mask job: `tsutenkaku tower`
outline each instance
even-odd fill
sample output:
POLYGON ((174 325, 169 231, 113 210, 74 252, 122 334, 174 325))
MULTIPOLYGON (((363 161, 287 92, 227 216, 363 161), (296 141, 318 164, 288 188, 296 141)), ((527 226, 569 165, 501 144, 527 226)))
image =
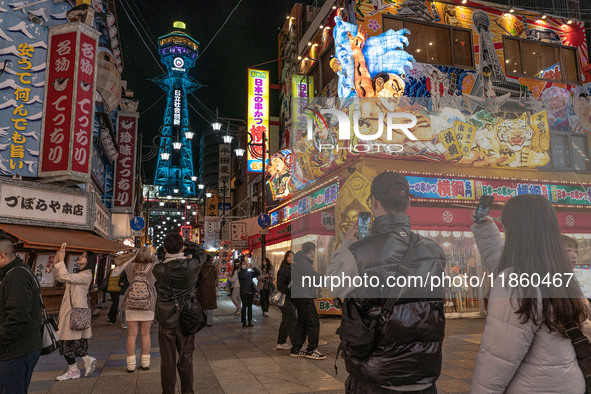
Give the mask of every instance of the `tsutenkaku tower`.
POLYGON ((195 186, 192 179, 194 175, 191 142, 194 135, 190 129, 187 95, 202 85, 188 75, 189 70, 194 66, 197 58, 199 42, 189 36, 184 22, 174 22, 172 32, 158 39, 161 62, 167 69, 167 73, 151 80, 167 92, 167 102, 162 124, 159 134, 161 135, 157 165, 154 184, 160 187, 160 195, 175 195, 189 197, 195 195, 195 186))

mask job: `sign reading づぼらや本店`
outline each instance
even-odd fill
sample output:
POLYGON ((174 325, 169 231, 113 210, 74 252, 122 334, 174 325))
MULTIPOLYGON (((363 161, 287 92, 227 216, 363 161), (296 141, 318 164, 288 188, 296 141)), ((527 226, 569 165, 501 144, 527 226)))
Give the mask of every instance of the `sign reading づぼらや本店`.
POLYGON ((139 113, 135 112, 127 112, 119 111, 117 115, 117 142, 119 153, 115 166, 113 189, 113 197, 112 212, 123 213, 133 213, 134 206, 135 186, 136 155, 137 145, 137 132, 139 113))
POLYGON ((73 228, 87 230, 93 229, 91 221, 93 208, 91 194, 87 192, 72 190, 65 190, 65 188, 48 186, 29 182, 0 179, 0 222, 7 223, 33 225, 64 228, 73 228))
POLYGON ((43 177, 58 177, 62 180, 70 180, 80 182, 90 182, 90 166, 92 154, 92 132, 94 116, 94 96, 96 84, 96 57, 99 33, 87 25, 79 22, 50 27, 47 62, 45 90, 45 98, 43 108, 42 132, 38 176, 43 177))

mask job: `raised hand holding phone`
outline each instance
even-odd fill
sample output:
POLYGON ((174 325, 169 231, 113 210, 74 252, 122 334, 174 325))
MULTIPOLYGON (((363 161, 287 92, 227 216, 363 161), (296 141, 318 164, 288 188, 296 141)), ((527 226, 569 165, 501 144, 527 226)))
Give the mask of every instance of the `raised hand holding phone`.
POLYGON ((490 212, 491 206, 494 200, 494 196, 485 195, 481 195, 480 202, 472 216, 474 223, 481 224, 485 222, 484 218, 487 217, 490 212))

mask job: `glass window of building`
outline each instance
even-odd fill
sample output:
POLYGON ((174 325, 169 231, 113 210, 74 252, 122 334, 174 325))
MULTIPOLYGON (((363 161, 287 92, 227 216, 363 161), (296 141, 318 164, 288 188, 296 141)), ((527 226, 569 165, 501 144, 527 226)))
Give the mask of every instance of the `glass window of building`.
POLYGON ((434 64, 439 65, 446 65, 470 68, 474 68, 473 43, 471 30, 446 25, 424 22, 418 22, 394 18, 388 15, 383 15, 383 21, 384 31, 391 30, 398 30, 405 28, 410 29, 409 43, 405 50, 414 57, 417 62, 434 64))

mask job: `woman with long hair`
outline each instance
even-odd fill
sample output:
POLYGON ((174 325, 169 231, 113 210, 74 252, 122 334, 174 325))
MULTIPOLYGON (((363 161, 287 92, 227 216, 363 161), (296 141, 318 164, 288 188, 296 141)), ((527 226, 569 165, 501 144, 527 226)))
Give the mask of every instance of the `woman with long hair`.
POLYGON ((282 315, 282 319, 277 340, 277 344, 274 350, 282 349, 285 350, 290 350, 291 346, 287 344, 287 338, 290 338, 292 344, 295 343, 295 330, 297 318, 296 311, 291 299, 291 265, 293 256, 293 252, 290 250, 285 253, 277 274, 277 289, 281 292, 286 295, 284 305, 281 309, 282 315))
POLYGON ((260 291, 260 303, 263 314, 266 317, 268 317, 269 303, 269 299, 270 293, 272 289, 275 274, 270 259, 265 258, 261 266, 261 275, 257 279, 257 286, 260 291))
POLYGON ((238 273, 240 269, 241 264, 239 259, 235 259, 233 263, 232 269, 231 273, 225 272, 229 282, 231 282, 231 299, 233 303, 236 308, 234 315, 239 315, 241 311, 240 285, 240 282, 238 277, 238 273))
POLYGON ((86 377, 95 370, 96 359, 88 355, 88 340, 92 335, 91 326, 83 330, 76 330, 71 328, 71 315, 74 308, 89 308, 88 299, 89 289, 94 277, 94 273, 99 256, 92 252, 86 251, 78 258, 79 272, 75 273, 69 273, 64 262, 65 250, 59 250, 56 254, 52 268, 52 274, 57 281, 65 284, 65 290, 59 312, 58 325, 58 331, 61 343, 60 354, 64 356, 68 364, 68 370, 63 374, 57 377, 56 380, 80 379, 81 373, 76 364, 75 357, 81 357, 84 362, 86 377))
POLYGON ((127 368, 127 372, 131 373, 135 371, 137 363, 135 353, 136 342, 138 334, 138 331, 141 336, 141 352, 140 365, 142 370, 148 370, 150 366, 150 358, 151 340, 150 333, 151 325, 154 319, 156 298, 155 279, 152 270, 158 259, 151 253, 150 247, 144 246, 138 250, 137 254, 123 264, 114 269, 114 274, 119 275, 124 269, 128 279, 129 285, 122 301, 123 308, 125 309, 128 330, 127 337, 127 356, 126 360, 127 368), (138 295, 142 293, 145 288, 148 293, 144 295, 143 301, 138 301, 138 295))
POLYGON ((477 245, 487 268, 496 275, 489 297, 485 327, 477 359, 472 385, 472 393, 494 392, 499 393, 539 393, 543 392, 580 393, 585 392, 585 381, 577 361, 573 345, 566 335, 566 329, 576 327, 588 332, 589 325, 587 304, 575 279, 567 281, 573 269, 561 243, 561 235, 556 213, 548 200, 542 196, 527 194, 512 198, 505 204, 501 219, 505 232, 505 241, 504 245, 497 227, 489 216, 480 224, 474 224, 472 228, 477 245))

